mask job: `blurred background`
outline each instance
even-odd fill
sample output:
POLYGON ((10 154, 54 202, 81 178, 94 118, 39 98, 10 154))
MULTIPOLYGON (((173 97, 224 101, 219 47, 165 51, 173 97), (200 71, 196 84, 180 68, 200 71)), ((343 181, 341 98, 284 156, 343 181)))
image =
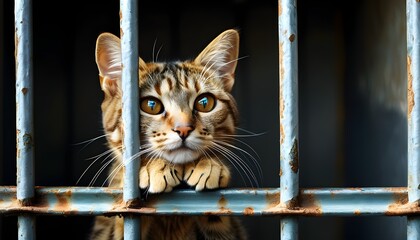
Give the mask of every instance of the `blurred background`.
MULTIPOLYGON (((340 187, 376 187, 407 186, 406 59, 405 0, 327 0, 321 1, 297 0, 298 13, 300 157, 300 184, 301 188, 340 187)), ((80 143, 102 135, 100 104, 103 96, 100 88, 94 52, 96 37, 104 31, 119 35, 119 1, 60 1, 44 0, 33 3, 34 62, 36 186, 87 186, 101 167, 100 160, 90 168, 77 185, 79 178, 92 162, 91 158, 106 151, 104 138, 87 145, 80 143)), ((233 96, 237 99, 241 115, 241 128, 264 135, 244 139, 259 155, 264 178, 259 187, 279 187, 278 40, 277 2, 264 0, 219 0, 202 2, 188 0, 184 1, 139 1, 139 24, 140 56, 147 61, 159 51, 159 61, 194 58, 216 35, 229 28, 238 28, 241 37, 240 56, 246 58, 239 60, 233 96)), ((13 1, 0 0, 0 166, 0 185, 16 185, 15 149, 14 38, 13 1)), ((300 239, 406 239, 406 217, 329 217, 325 218, 301 217, 299 229, 300 239)), ((37 217, 37 239, 86 239, 93 217, 37 217)), ((279 219, 274 217, 242 217, 252 239, 279 239, 279 219)), ((0 239, 17 239, 16 216, 0 216, 0 239)), ((242 181, 239 173, 235 173, 233 187, 251 187, 251 183, 242 181)), ((101 186, 106 176, 102 174, 94 186, 101 186)), ((256 166, 249 162, 250 166, 257 172, 256 166)))

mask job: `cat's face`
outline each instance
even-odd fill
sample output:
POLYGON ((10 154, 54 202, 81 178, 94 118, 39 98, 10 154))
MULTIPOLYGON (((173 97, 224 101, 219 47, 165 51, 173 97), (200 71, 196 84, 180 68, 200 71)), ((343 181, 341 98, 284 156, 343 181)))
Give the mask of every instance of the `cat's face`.
MULTIPOLYGON (((182 62, 160 63, 146 63, 139 59, 139 81, 140 97, 139 101, 141 129, 141 142, 142 148, 150 158, 160 157, 177 164, 193 161, 204 155, 214 155, 217 151, 217 141, 226 141, 234 132, 237 120, 237 110, 235 102, 230 93, 234 80, 234 74, 238 52, 239 37, 237 31, 229 30, 222 33, 201 52, 195 60, 182 62)), ((100 74, 101 86, 106 96, 102 104, 103 118, 103 123, 109 144, 116 149, 121 149, 123 134, 121 115, 121 58, 120 41, 116 36, 106 33, 98 36, 96 58, 100 74)))

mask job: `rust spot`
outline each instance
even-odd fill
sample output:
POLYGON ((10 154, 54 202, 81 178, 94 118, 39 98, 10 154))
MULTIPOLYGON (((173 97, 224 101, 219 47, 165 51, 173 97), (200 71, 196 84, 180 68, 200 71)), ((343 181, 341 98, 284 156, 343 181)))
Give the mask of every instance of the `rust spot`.
POLYGON ((305 194, 307 195, 300 194, 299 199, 300 206, 305 209, 306 216, 307 215, 313 215, 317 216, 322 215, 322 209, 316 198, 314 194, 305 194))
POLYGON ((282 176, 283 174, 282 169, 280 169, 279 174, 279 176, 282 176))
POLYGON ((292 42, 294 42, 295 38, 295 34, 291 34, 289 37, 289 41, 292 42))
POLYGON ((224 215, 228 215, 232 214, 232 211, 230 209, 224 208, 222 208, 218 211, 214 211, 204 212, 204 215, 220 215, 220 214, 224 215))
POLYGON ((412 81, 413 83, 413 77, 412 73, 411 64, 412 61, 409 55, 407 58, 407 76, 408 80, 407 89, 407 95, 408 113, 408 118, 411 118, 411 114, 414 106, 415 104, 415 99, 414 101, 415 94, 413 90, 412 81))
POLYGON ((26 88, 22 88, 21 92, 22 92, 25 96, 28 91, 28 89, 26 88))
POLYGON ((289 154, 291 159, 291 162, 290 160, 289 164, 291 168, 294 173, 297 173, 299 169, 299 164, 298 147, 298 142, 296 138, 295 137, 294 142, 292 148, 289 154))
POLYGON ((228 202, 227 201, 224 197, 223 195, 222 195, 219 200, 218 203, 219 208, 223 209, 224 208, 226 207, 228 202))
POLYGON ((293 198, 287 202, 286 203, 286 207, 289 209, 297 210, 299 207, 299 199, 296 197, 293 198))
POLYGON ((244 210, 244 215, 253 215, 254 213, 254 209, 251 207, 246 207, 244 210))
POLYGON ((282 4, 278 4, 278 16, 281 16, 282 14, 283 9, 282 8, 282 4))
MULTIPOLYGON (((17 145, 18 147, 19 146, 19 138, 20 140, 19 136, 21 131, 18 129, 16 131, 16 139, 17 145)), ((21 148, 17 147, 16 150, 16 157, 19 158, 20 158, 20 149, 21 148)))
POLYGON ((123 201, 123 199, 122 198, 118 199, 115 199, 117 203, 119 201, 120 205, 123 205, 124 208, 136 208, 140 206, 141 206, 141 202, 139 198, 131 199, 127 201, 123 201))
POLYGON ((354 211, 354 215, 358 216, 361 215, 361 211, 358 209, 354 211))
POLYGON ((278 204, 279 206, 280 200, 280 192, 276 192, 278 193, 270 194, 272 193, 267 193, 266 196, 267 207, 269 208, 273 208, 277 206, 278 204))
POLYGON ((71 210, 70 207, 70 202, 69 198, 71 198, 72 193, 69 191, 67 191, 63 193, 55 193, 55 195, 57 199, 57 203, 54 208, 55 210, 60 211, 67 212, 71 210))
MULTIPOLYGON (((18 29, 16 27, 15 29, 15 50, 14 55, 15 53, 15 59, 17 59, 18 51, 18 47, 20 40, 20 35, 19 37, 17 33, 18 29)), ((16 61, 16 69, 18 66, 18 61, 16 61)))
POLYGON ((393 192, 393 196, 394 202, 387 207, 387 212, 386 210, 385 215, 392 215, 390 216, 396 215, 400 215, 409 212, 413 213, 411 212, 417 211, 419 207, 417 202, 411 203, 408 202, 408 196, 406 193, 402 193, 400 188, 390 188, 389 191, 393 192))
POLYGON ((284 115, 285 105, 283 93, 282 88, 283 90, 284 74, 284 70, 283 47, 283 43, 279 44, 279 62, 280 66, 279 66, 280 88, 279 98, 280 122, 280 143, 283 144, 285 137, 284 129, 283 127, 282 120, 284 119, 284 115))
POLYGON ((284 79, 284 56, 283 47, 283 43, 280 43, 279 46, 279 55, 280 71, 280 86, 281 84, 280 88, 281 88, 283 79, 284 79))
POLYGON ((284 143, 285 135, 284 131, 283 124, 280 124, 280 143, 283 144, 284 143))
POLYGON ((30 198, 26 199, 18 200, 19 207, 20 206, 28 206, 32 205, 32 198, 30 198))
POLYGON ((33 146, 33 142, 32 135, 28 133, 24 134, 22 138, 23 138, 23 142, 24 146, 29 146, 29 147, 33 146))

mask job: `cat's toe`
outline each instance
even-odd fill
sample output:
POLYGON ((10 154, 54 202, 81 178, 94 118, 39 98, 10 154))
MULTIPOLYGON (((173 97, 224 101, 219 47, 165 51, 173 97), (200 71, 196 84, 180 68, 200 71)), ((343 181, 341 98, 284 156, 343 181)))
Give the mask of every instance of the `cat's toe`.
POLYGON ((140 187, 144 189, 148 188, 148 192, 153 193, 170 192, 176 186, 180 184, 182 177, 183 171, 182 167, 171 164, 164 160, 160 159, 156 159, 151 162, 149 162, 141 168, 140 173, 140 187))
POLYGON ((211 159, 202 159, 195 164, 190 163, 185 166, 184 171, 184 180, 187 184, 191 186, 195 186, 195 191, 201 191, 205 189, 214 189, 222 187, 226 187, 229 181, 230 177, 229 170, 223 164, 218 161, 211 159))

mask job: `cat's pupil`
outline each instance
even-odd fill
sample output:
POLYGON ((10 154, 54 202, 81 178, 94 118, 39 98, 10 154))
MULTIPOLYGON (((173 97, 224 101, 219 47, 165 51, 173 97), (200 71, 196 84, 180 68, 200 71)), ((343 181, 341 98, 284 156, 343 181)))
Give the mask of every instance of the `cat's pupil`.
POLYGON ((199 104, 201 104, 205 109, 208 103, 208 101, 207 97, 202 98, 200 101, 199 99, 199 104))
POLYGON ((148 100, 148 105, 152 111, 154 110, 156 103, 156 102, 152 100, 148 100))

